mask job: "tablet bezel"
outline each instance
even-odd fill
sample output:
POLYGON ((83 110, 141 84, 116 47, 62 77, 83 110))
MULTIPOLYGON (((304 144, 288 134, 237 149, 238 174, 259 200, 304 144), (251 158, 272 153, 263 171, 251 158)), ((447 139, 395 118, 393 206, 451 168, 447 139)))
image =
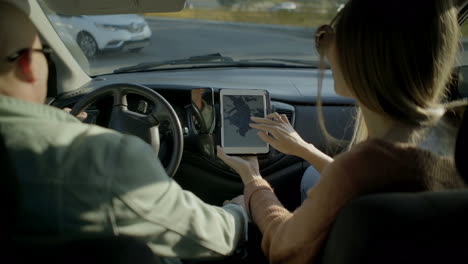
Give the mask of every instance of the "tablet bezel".
POLYGON ((220 89, 220 100, 221 134, 221 146, 226 154, 240 154, 238 155, 247 154, 255 155, 258 154, 265 154, 269 152, 269 144, 265 143, 265 146, 261 147, 225 147, 224 143, 224 126, 225 128, 224 121, 224 96, 229 95, 238 95, 242 96, 243 95, 247 96, 251 95, 258 96, 263 96, 264 112, 265 117, 268 113, 268 91, 259 89, 220 89))

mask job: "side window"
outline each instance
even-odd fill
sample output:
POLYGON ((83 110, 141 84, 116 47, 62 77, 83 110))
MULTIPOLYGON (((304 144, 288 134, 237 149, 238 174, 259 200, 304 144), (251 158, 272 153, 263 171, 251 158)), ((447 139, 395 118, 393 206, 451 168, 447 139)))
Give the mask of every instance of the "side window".
POLYGON ((458 87, 460 95, 465 98, 468 98, 468 24, 466 21, 462 26, 461 31, 462 29, 461 49, 462 47, 459 58, 460 70, 459 78, 460 78, 458 87))
POLYGON ((459 82, 459 93, 462 97, 467 98, 468 98, 468 65, 462 65, 460 69, 460 76, 461 80, 459 82))
POLYGON ((468 23, 465 22, 462 26, 461 28, 462 34, 461 44, 462 48, 461 57, 460 63, 463 65, 468 65, 468 23))

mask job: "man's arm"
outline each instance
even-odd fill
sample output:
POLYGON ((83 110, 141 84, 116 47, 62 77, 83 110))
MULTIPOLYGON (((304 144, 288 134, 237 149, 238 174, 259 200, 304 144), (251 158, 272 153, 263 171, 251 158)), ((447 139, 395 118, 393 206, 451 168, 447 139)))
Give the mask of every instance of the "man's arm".
POLYGON ((130 136, 122 136, 119 158, 113 165, 115 169, 112 182, 112 192, 113 226, 116 233, 139 237, 145 240, 155 253, 160 256, 170 257, 191 258, 219 257, 230 255, 235 249, 239 242, 245 240, 247 223, 247 217, 243 209, 236 205, 225 206, 225 209, 207 204, 202 201, 192 193, 184 190, 173 180, 168 177, 157 156, 150 147, 140 139, 130 136))

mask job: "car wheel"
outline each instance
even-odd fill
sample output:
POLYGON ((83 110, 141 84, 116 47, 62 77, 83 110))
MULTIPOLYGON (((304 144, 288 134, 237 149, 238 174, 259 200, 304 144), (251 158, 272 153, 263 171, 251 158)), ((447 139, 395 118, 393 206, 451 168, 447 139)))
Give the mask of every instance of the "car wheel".
POLYGON ((87 58, 91 58, 97 55, 98 49, 97 43, 93 37, 89 33, 85 32, 80 32, 77 38, 77 42, 79 46, 82 50, 87 58))
POLYGON ((144 48, 132 48, 134 49, 129 49, 130 52, 135 52, 133 53, 139 52, 144 48))

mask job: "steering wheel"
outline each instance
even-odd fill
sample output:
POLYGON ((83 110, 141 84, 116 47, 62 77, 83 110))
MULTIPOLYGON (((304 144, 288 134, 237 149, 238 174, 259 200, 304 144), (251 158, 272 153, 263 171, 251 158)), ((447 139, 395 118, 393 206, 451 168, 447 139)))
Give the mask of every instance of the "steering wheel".
POLYGON ((75 116, 82 112, 92 104, 105 97, 113 97, 113 104, 110 118, 108 128, 118 131, 125 134, 131 134, 141 138, 151 145, 154 151, 159 155, 160 145, 160 125, 167 121, 171 130, 172 143, 171 153, 167 167, 165 167, 167 173, 170 177, 174 176, 181 162, 183 150, 183 134, 181 125, 178 116, 170 104, 159 94, 153 90, 145 86, 128 83, 120 83, 116 84, 112 84, 99 88, 83 97, 75 104, 70 113, 75 116), (141 114, 128 109, 127 94, 136 94, 144 97, 150 101, 154 105, 149 114, 141 114))

